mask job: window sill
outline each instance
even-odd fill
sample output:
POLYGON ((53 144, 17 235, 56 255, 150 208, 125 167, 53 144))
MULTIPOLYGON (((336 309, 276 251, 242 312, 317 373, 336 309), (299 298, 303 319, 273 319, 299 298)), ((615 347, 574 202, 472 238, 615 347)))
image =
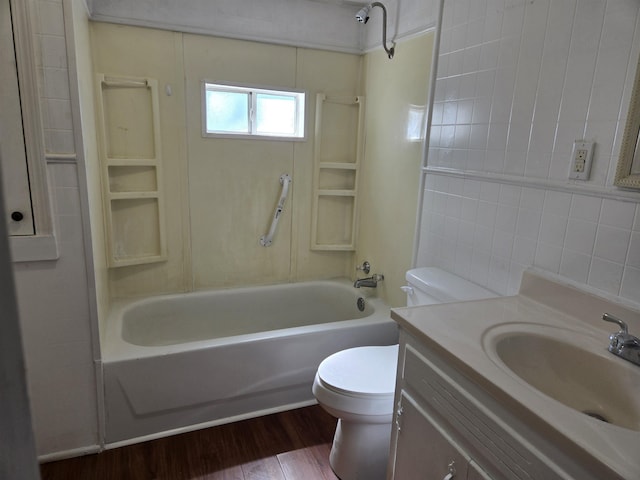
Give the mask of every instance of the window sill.
POLYGON ((281 141, 296 142, 304 142, 307 140, 306 136, 297 137, 295 136, 262 135, 254 134, 243 134, 206 132, 202 132, 202 137, 205 138, 230 139, 253 140, 281 141))
POLYGON ((11 254, 11 258, 13 262, 21 262, 44 261, 57 260, 59 256, 58 246, 54 235, 36 235, 34 236, 13 236, 9 238, 11 254))

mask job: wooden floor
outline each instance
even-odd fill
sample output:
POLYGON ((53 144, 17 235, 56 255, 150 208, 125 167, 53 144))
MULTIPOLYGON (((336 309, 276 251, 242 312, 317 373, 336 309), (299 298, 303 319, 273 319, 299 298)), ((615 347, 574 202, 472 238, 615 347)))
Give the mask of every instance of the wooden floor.
POLYGON ((181 480, 185 479, 218 480, 337 480, 328 463, 328 457, 336 421, 318 406, 314 406, 206 429, 88 455, 41 465, 42 480, 151 480, 158 479, 181 480))

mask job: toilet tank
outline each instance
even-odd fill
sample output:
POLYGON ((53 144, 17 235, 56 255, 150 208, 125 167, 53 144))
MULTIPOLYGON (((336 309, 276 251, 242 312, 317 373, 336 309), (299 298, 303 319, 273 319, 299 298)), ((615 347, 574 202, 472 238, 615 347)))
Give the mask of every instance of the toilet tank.
POLYGON ((406 278, 408 285, 403 288, 407 295, 407 306, 428 305, 432 304, 484 299, 498 297, 498 294, 479 285, 436 267, 423 267, 407 271, 406 278))

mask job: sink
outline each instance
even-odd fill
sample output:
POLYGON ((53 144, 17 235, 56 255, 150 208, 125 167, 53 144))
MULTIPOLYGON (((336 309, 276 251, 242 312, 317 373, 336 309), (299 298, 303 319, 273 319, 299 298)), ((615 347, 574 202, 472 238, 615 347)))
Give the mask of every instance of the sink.
POLYGON ((612 355, 606 349, 608 342, 607 336, 603 335, 601 341, 597 341, 591 336, 554 327, 529 325, 524 328, 512 327, 502 328, 499 333, 489 336, 489 341, 485 341, 485 349, 494 362, 506 368, 529 385, 545 395, 577 411, 602 421, 631 430, 640 431, 640 367, 612 355))

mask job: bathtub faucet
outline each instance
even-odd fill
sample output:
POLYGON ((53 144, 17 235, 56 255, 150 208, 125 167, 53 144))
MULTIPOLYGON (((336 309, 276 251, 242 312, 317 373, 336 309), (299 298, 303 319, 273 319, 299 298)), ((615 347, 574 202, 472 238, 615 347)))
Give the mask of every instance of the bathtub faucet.
POLYGON ((370 277, 360 279, 356 279, 353 286, 356 288, 365 287, 376 288, 378 282, 384 280, 384 276, 381 274, 374 274, 370 277))

